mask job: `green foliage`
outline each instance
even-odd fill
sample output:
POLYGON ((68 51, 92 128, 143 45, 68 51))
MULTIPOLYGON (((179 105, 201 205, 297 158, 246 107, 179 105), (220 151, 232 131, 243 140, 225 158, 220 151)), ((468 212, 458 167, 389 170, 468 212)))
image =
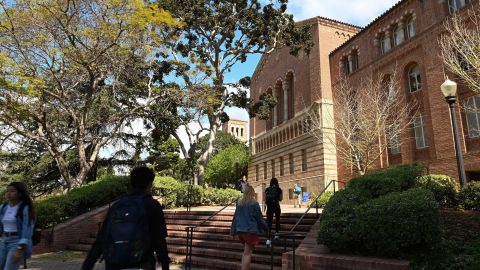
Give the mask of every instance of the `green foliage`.
POLYGON ((369 200, 369 194, 364 191, 348 188, 335 194, 325 208, 320 223, 320 230, 318 236, 318 241, 326 245, 335 252, 343 252, 394 257, 401 255, 407 255, 411 252, 423 250, 438 240, 439 232, 438 205, 430 191, 419 189, 413 189, 403 192, 396 192, 369 200))
POLYGON ((458 195, 459 204, 463 209, 470 210, 480 211, 480 182, 470 182, 462 189, 458 195))
POLYGON ((356 236, 362 244, 362 251, 367 254, 384 256, 388 257, 407 256, 411 254, 419 253, 427 249, 432 245, 436 244, 439 239, 439 222, 438 205, 432 193, 427 190, 414 188, 403 192, 392 193, 369 201, 358 208, 356 224, 356 236))
POLYGON ((153 193, 158 196, 162 197, 162 203, 167 208, 179 207, 188 205, 188 190, 191 186, 193 195, 191 203, 194 205, 224 205, 231 202, 240 196, 240 192, 236 190, 230 189, 203 188, 197 185, 189 186, 187 183, 178 181, 171 177, 156 177, 154 182, 153 193))
POLYGON ((109 203, 123 195, 129 190, 129 177, 117 176, 106 176, 104 178, 75 189, 66 194, 58 195, 53 195, 38 199, 34 202, 38 220, 38 223, 41 228, 47 228, 62 222, 68 219, 89 211, 95 208, 109 203))
POLYGON ((375 198, 393 192, 404 191, 414 186, 416 178, 422 175, 425 167, 419 163, 415 163, 413 164, 406 164, 393 167, 380 171, 372 173, 352 179, 349 183, 349 188, 360 189, 370 193, 371 197, 375 198))
MULTIPOLYGON (((217 131, 214 142, 212 156, 214 156, 219 153, 232 146, 236 146, 240 145, 245 146, 245 143, 241 141, 231 134, 227 132, 221 131, 217 131)), ((210 135, 206 135, 202 137, 201 137, 197 143, 196 147, 198 152, 197 155, 206 150, 208 144, 209 136, 210 135)))
POLYGON ((243 143, 242 144, 229 146, 209 160, 205 173, 205 182, 216 187, 233 187, 238 179, 239 179, 247 173, 249 158, 250 160, 250 151, 243 143))
MULTIPOLYGON (((317 206, 320 208, 324 208, 332 196, 333 196, 334 192, 330 191, 325 191, 317 200, 317 206)), ((314 192, 307 203, 307 207, 311 206, 309 205, 314 205, 311 207, 315 207, 315 199, 318 195, 317 196, 314 192)))
POLYGON ((415 186, 423 188, 430 190, 433 194, 436 200, 440 205, 442 207, 454 208, 458 205, 457 198, 457 193, 459 190, 459 186, 457 182, 452 178, 446 175, 434 175, 429 175, 421 176, 417 178, 415 186))

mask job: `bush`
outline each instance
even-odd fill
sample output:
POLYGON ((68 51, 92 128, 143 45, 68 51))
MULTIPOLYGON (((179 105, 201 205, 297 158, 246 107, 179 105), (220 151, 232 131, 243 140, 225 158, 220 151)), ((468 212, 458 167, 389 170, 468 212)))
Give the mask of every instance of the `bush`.
POLYGON ((119 176, 106 176, 101 179, 83 186, 75 189, 66 194, 49 196, 38 199, 34 202, 37 216, 37 222, 40 228, 48 228, 71 218, 87 212, 97 207, 110 203, 124 194, 129 190, 129 177, 119 176))
POLYGON ((376 198, 383 195, 393 192, 397 192, 404 191, 414 186, 416 178, 422 175, 425 168, 423 164, 417 163, 412 164, 408 164, 392 167, 381 171, 375 172, 362 176, 350 180, 348 187, 350 188, 363 190, 369 193, 372 198, 376 198))
POLYGON ((430 191, 423 189, 415 188, 404 192, 392 193, 370 201, 360 206, 357 210, 356 235, 364 246, 361 250, 370 255, 377 255, 391 257, 420 253, 439 241, 439 218, 438 205, 433 195, 430 191))
MULTIPOLYGON (((318 207, 320 208, 324 208, 332 196, 333 196, 334 192, 330 191, 326 191, 317 199, 318 207)), ((310 207, 311 204, 313 208, 314 206, 315 208, 315 198, 319 195, 317 195, 313 193, 308 202, 307 203, 307 207, 310 207)))
POLYGON ((204 188, 203 200, 203 204, 208 205, 226 205, 230 203, 241 195, 240 191, 232 189, 224 189, 210 188, 206 188, 205 190, 204 188))
POLYGON ((458 183, 452 178, 446 175, 425 175, 417 178, 415 186, 427 189, 433 193, 435 200, 439 203, 441 207, 453 208, 458 206, 457 198, 457 193, 459 189, 458 183))
POLYGON ((358 219, 357 214, 357 208, 371 198, 369 193, 362 190, 347 188, 334 194, 324 208, 320 221, 320 227, 318 235, 318 242, 326 245, 331 249, 335 251, 346 252, 353 252, 361 247, 361 243, 357 241, 356 232, 356 223, 358 219))
POLYGON ((460 192, 458 195, 459 204, 463 209, 467 210, 471 210, 480 211, 480 182, 471 182, 466 185, 460 192))

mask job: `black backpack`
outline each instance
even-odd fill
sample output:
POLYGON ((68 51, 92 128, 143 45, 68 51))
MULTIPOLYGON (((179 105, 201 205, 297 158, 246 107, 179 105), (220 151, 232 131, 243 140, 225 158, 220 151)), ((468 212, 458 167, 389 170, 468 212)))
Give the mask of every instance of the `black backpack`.
POLYGON ((267 204, 270 204, 275 203, 279 201, 279 189, 275 186, 269 186, 265 191, 265 200, 267 204))
POLYGON ((105 226, 104 236, 103 257, 107 263, 113 264, 117 266, 124 267, 138 266, 142 261, 147 250, 150 249, 149 228, 144 202, 146 197, 145 195, 138 196, 128 195, 123 197, 113 205, 109 212, 105 226))
MULTIPOLYGON (((32 237, 32 245, 34 246, 40 243, 41 237, 41 229, 38 227, 36 222, 35 221, 34 225, 32 237)), ((23 211, 26 205, 26 204, 22 202, 19 207, 16 214, 16 217, 21 219, 23 222, 23 211)), ((2 205, 1 211, 3 212, 6 206, 7 206, 7 202, 2 205)))

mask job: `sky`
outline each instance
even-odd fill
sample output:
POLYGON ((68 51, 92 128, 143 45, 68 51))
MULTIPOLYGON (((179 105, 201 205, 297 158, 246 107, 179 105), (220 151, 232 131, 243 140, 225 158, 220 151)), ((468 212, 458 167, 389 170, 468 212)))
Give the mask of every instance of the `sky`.
MULTIPOLYGON (((287 7, 287 13, 292 14, 296 22, 318 16, 324 17, 351 24, 362 27, 364 27, 374 20, 398 2, 400 0, 289 0, 287 7)), ((233 67, 231 72, 225 75, 225 82, 235 82, 246 76, 252 76, 256 66, 260 59, 260 54, 248 56, 246 63, 239 63, 233 67)), ((244 110, 236 108, 228 108, 227 111, 231 119, 236 119, 249 121, 248 113, 244 110)), ((269 0, 260 0, 266 4, 269 0)))

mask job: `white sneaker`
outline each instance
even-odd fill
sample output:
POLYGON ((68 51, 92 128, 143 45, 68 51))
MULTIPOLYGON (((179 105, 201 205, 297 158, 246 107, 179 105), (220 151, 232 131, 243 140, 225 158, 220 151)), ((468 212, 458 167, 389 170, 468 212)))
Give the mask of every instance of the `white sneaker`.
POLYGON ((277 236, 276 234, 274 237, 275 240, 278 240, 279 238, 278 234, 277 236))
POLYGON ((271 246, 271 240, 267 239, 269 240, 266 240, 266 244, 267 246, 271 246))

